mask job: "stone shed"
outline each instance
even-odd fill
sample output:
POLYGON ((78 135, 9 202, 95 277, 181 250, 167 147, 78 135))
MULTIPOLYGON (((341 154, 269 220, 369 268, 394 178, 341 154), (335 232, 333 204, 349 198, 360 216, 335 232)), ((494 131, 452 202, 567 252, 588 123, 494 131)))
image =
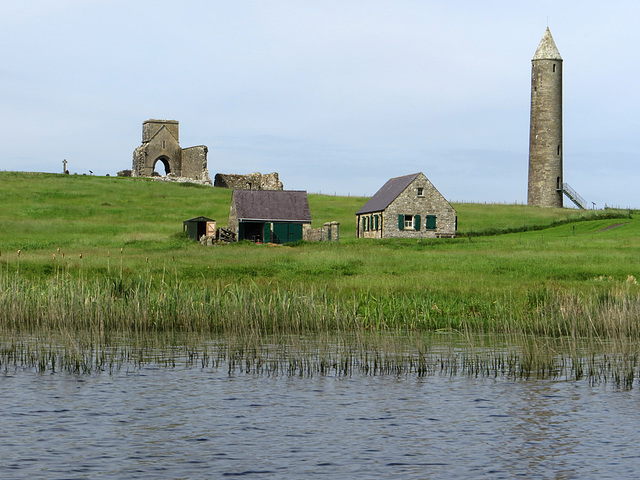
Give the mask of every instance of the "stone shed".
POLYGON ((457 215, 455 210, 433 185, 423 173, 416 173, 408 175, 392 178, 385 183, 380 189, 356 214, 356 238, 450 238, 455 237, 457 226, 457 215))
POLYGON ((236 233, 238 241, 248 240, 260 243, 286 243, 304 239, 304 231, 310 229, 311 221, 311 215, 306 191, 270 190, 233 190, 229 219, 229 229, 236 233))

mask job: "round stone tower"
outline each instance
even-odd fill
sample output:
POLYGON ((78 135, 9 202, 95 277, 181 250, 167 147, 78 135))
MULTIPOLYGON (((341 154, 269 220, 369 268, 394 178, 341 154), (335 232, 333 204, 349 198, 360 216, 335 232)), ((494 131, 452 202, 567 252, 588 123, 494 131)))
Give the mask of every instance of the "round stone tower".
POLYGON ((548 26, 532 60, 531 112, 528 187, 528 205, 562 208, 563 204, 563 154, 562 137, 563 133, 562 120, 562 69, 563 61, 553 39, 548 26))

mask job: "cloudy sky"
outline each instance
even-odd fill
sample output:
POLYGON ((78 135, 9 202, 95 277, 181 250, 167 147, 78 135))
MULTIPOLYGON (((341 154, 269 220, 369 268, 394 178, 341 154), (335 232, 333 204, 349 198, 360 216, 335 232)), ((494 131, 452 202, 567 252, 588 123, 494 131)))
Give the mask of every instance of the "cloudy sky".
POLYGON ((131 168, 133 151, 141 142, 142 121, 150 118, 179 120, 181 146, 208 145, 209 173, 279 172, 285 188, 344 195, 372 195, 390 177, 423 171, 449 201, 526 203, 527 189, 531 59, 548 24, 564 62, 564 179, 588 201, 603 206, 639 207, 638 79, 640 75, 640 2, 635 1, 377 0, 46 0, 0 0, 0 90, 0 170, 60 172, 65 158, 70 172, 105 174, 131 168))

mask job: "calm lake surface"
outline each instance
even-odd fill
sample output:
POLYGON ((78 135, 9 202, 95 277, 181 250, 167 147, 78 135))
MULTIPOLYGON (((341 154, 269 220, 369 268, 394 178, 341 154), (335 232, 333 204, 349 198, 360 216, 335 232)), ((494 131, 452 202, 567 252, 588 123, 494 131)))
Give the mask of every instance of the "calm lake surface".
POLYGON ((39 374, 29 369, 17 369, 0 375, 0 478, 210 478, 231 477, 260 478, 365 478, 637 478, 640 467, 640 387, 625 391, 609 384, 590 386, 588 381, 544 380, 513 380, 436 374, 422 377, 416 375, 288 376, 273 376, 238 373, 230 375, 224 365, 217 368, 143 366, 129 369, 125 366, 116 372, 80 376, 62 373, 39 374))

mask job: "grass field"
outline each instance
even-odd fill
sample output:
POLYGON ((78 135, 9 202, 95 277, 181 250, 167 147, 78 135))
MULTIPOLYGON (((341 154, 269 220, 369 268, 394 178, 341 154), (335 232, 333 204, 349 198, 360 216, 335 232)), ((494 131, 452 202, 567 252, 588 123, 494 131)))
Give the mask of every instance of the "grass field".
POLYGON ((341 242, 273 247, 242 243, 227 246, 205 247, 184 237, 181 221, 201 215, 216 219, 221 227, 227 223, 231 191, 188 184, 171 184, 142 179, 0 172, 0 308, 3 321, 18 325, 73 310, 90 319, 112 315, 132 329, 145 325, 183 327, 192 320, 201 328, 233 330, 241 317, 251 315, 261 319, 250 328, 277 331, 284 320, 302 330, 366 327, 372 329, 463 329, 498 331, 520 328, 533 332, 557 335, 594 332, 602 335, 623 330, 640 338, 640 292, 636 280, 640 275, 640 223, 630 211, 580 211, 572 209, 547 209, 516 205, 453 204, 458 212, 459 238, 447 240, 355 240, 355 214, 367 198, 309 195, 314 227, 328 221, 340 221, 341 242))

